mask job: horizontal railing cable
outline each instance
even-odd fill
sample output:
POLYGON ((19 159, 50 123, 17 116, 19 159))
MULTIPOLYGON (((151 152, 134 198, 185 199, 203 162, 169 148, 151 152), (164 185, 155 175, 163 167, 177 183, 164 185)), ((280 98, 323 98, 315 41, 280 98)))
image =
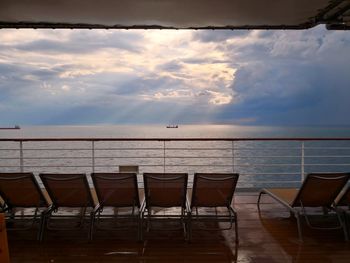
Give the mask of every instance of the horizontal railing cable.
POLYGON ((21 171, 39 173, 43 171, 48 172, 117 172, 122 165, 137 166, 140 174, 144 172, 186 172, 190 174, 197 172, 218 172, 222 173, 233 172, 241 173, 238 187, 252 186, 256 187, 269 185, 294 186, 301 183, 307 173, 314 172, 345 172, 350 171, 350 138, 13 138, 0 138, 0 167, 2 172, 21 171))

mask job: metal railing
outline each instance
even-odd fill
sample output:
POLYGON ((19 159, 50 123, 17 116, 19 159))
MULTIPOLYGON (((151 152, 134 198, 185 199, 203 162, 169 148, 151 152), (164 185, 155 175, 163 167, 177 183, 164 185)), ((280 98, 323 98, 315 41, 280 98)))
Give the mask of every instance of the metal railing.
POLYGON ((0 139, 0 171, 9 172, 21 172, 28 171, 36 173, 45 172, 83 172, 87 173, 96 172, 117 172, 120 165, 133 165, 138 166, 140 174, 144 172, 186 172, 190 175, 196 172, 239 172, 240 176, 238 187, 245 188, 296 186, 302 182, 306 174, 312 172, 337 172, 350 171, 350 138, 146 138, 65 138, 61 139, 53 138, 31 139, 0 139))

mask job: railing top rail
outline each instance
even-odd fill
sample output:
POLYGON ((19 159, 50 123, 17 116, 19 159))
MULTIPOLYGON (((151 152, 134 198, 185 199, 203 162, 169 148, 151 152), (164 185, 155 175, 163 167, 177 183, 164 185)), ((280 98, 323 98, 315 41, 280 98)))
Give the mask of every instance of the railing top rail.
POLYGON ((149 141, 350 141, 350 137, 288 137, 290 138, 284 137, 264 137, 260 138, 256 137, 252 138, 214 138, 216 137, 210 138, 193 138, 189 137, 183 138, 117 138, 113 137, 109 138, 105 137, 106 138, 85 138, 81 137, 73 138, 60 138, 54 137, 56 138, 0 138, 0 141, 14 141, 18 142, 33 141, 92 141, 149 141))

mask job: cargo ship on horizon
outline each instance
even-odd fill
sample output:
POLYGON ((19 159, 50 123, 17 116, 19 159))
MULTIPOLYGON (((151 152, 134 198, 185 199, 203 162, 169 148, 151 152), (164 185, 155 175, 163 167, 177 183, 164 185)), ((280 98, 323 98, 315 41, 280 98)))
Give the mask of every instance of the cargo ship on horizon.
POLYGON ((20 129, 20 126, 18 125, 13 126, 15 127, 0 127, 0 130, 9 130, 16 129, 20 129))

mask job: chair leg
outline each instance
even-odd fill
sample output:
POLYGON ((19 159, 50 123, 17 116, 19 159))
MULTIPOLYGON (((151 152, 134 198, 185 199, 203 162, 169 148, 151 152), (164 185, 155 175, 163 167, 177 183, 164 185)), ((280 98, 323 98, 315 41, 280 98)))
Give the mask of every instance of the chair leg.
POLYGON ((257 202, 257 206, 259 212, 260 210, 260 203, 261 197, 264 193, 261 191, 259 194, 257 202))
POLYGON ((143 241, 142 228, 142 224, 143 220, 142 219, 142 213, 140 213, 140 214, 137 220, 138 220, 138 234, 137 232, 138 236, 138 241, 141 242, 143 241))
POLYGON ((238 222, 237 213, 234 213, 235 219, 235 242, 237 246, 239 243, 238 227, 238 222))
POLYGON ((293 215, 295 215, 297 222, 298 231, 299 241, 303 242, 302 230, 301 225, 301 220, 299 212, 297 212, 293 215))
POLYGON ((43 216, 41 224, 42 225, 41 228, 39 239, 40 242, 42 242, 44 238, 44 233, 47 227, 47 222, 48 216, 49 216, 51 215, 47 213, 43 213, 43 216))
POLYGON ((143 212, 142 210, 141 215, 139 226, 140 229, 139 230, 140 240, 143 241, 144 237, 144 210, 143 212))
POLYGON ((188 216, 188 231, 187 236, 188 234, 187 239, 189 243, 190 243, 192 239, 192 215, 189 211, 188 216))
POLYGON ((42 242, 43 238, 44 231, 45 225, 45 219, 46 215, 43 213, 42 213, 40 218, 40 222, 38 234, 37 239, 40 242, 42 242))
POLYGON ((184 233, 184 237, 187 242, 188 239, 188 218, 186 214, 186 212, 182 207, 181 215, 181 219, 184 233))
POLYGON ((350 231, 350 225, 348 217, 348 214, 345 210, 344 215, 344 222, 347 233, 348 238, 349 237, 350 231))
POLYGON ((344 210, 340 215, 338 210, 336 210, 337 216, 341 226, 343 230, 344 236, 345 241, 348 242, 349 240, 348 233, 347 216, 346 212, 344 210))
POLYGON ((94 226, 95 216, 93 212, 92 212, 90 216, 90 225, 89 232, 88 236, 90 242, 91 241, 93 240, 94 226))

